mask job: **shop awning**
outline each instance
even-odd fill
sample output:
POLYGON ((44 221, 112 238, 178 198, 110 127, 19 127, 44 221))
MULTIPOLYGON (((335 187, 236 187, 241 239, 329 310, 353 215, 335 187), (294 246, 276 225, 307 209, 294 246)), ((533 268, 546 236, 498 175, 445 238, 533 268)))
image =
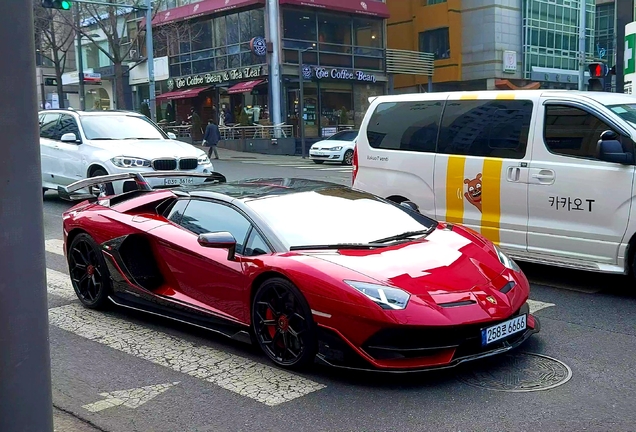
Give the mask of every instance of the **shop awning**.
POLYGON ((196 87, 183 90, 174 91, 166 93, 161 94, 156 97, 157 100, 168 99, 166 100, 182 99, 196 97, 200 93, 205 90, 212 88, 214 86, 208 86, 204 87, 196 87))
MULTIPOLYGON (((155 16, 152 20, 152 25, 161 25, 179 21, 217 13, 224 12, 234 9, 251 6, 258 4, 265 5, 265 0, 204 0, 159 12, 155 16)), ((141 22, 141 27, 145 27, 145 17, 141 22)))
POLYGON ((287 4, 292 5, 313 7, 322 9, 327 11, 332 10, 360 14, 375 16, 385 18, 389 18, 390 14, 386 3, 374 0, 356 1, 328 0, 280 0, 280 5, 287 4))
POLYGON ((258 85, 264 82, 266 80, 253 80, 239 83, 233 86, 228 89, 228 94, 233 94, 246 92, 250 92, 258 85))

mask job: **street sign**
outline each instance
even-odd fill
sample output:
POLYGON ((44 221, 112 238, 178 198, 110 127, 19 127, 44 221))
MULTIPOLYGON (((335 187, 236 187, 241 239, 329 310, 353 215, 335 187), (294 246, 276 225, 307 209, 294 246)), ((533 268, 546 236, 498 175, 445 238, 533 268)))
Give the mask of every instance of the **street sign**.
POLYGON ((625 26, 625 46, 623 56, 624 54, 624 73, 626 82, 633 81, 636 76, 636 22, 631 22, 625 26))

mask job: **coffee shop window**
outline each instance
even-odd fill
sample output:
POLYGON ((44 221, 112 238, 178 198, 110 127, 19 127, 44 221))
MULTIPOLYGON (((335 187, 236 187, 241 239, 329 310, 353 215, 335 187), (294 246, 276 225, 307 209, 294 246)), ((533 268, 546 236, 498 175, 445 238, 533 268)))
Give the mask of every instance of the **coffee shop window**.
POLYGON ((423 32, 419 33, 419 51, 433 54, 435 60, 446 59, 450 58, 449 29, 450 28, 447 27, 423 32))
POLYGON ((353 127, 353 93, 351 84, 329 83, 321 83, 320 98, 321 113, 320 120, 320 126, 322 129, 333 130, 333 128, 346 127, 353 127))

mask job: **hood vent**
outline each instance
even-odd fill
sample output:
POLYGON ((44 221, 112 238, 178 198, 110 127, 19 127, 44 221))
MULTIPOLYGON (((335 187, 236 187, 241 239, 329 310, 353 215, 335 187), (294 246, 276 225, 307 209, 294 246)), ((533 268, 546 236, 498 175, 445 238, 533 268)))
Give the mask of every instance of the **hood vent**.
POLYGON ((461 301, 458 301, 438 304, 438 306, 440 306, 444 308, 448 308, 455 307, 471 305, 476 303, 476 301, 472 300, 465 300, 461 301))

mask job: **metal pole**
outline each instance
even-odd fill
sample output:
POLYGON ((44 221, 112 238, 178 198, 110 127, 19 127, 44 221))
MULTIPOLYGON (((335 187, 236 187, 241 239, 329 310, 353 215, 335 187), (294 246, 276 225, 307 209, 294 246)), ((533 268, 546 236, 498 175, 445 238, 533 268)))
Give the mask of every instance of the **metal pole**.
POLYGON ((579 31, 579 69, 578 90, 585 90, 584 73, 586 62, 586 4, 587 0, 580 0, 579 31))
MULTIPOLYGON (((271 69, 271 74, 269 79, 271 90, 270 113, 274 126, 283 123, 282 119, 281 88, 280 63, 279 55, 280 51, 279 13, 279 7, 278 0, 268 0, 267 5, 267 15, 269 27, 269 39, 272 44, 272 51, 270 59, 271 69)), ((275 128, 275 137, 280 138, 280 127, 275 128)))
POLYGON ((304 89, 303 66, 303 51, 299 49, 299 65, 298 69, 299 83, 299 126, 301 138, 301 155, 304 160, 305 157, 305 137, 304 104, 304 89))
POLYGON ((79 6, 76 9, 77 40, 77 60, 76 60, 78 72, 79 94, 80 110, 85 110, 85 100, 84 81, 83 66, 82 49, 82 45, 81 41, 82 35, 80 31, 81 25, 80 9, 79 6))
POLYGON ((43 72, 43 70, 41 67, 37 70, 39 71, 41 89, 40 87, 42 102, 42 109, 44 110, 46 106, 46 101, 45 84, 45 80, 43 72))
POLYGON ((0 16, 0 58, 7 59, 0 70, 0 98, 5 102, 0 105, 0 117, 2 124, 0 143, 3 155, 0 162, 0 249, 3 253, 0 262, 0 386, 0 431, 36 431, 49 432, 53 430, 50 362, 44 244, 42 188, 37 110, 38 102, 36 79, 35 55, 24 55, 35 52, 35 48, 32 4, 23 0, 4 0, 3 5, 7 6, 0 16))
POLYGON ((152 26, 152 7, 151 0, 146 0, 145 4, 146 8, 146 40, 147 62, 149 85, 149 107, 152 121, 156 121, 156 102, 155 87, 154 64, 154 52, 152 26))

